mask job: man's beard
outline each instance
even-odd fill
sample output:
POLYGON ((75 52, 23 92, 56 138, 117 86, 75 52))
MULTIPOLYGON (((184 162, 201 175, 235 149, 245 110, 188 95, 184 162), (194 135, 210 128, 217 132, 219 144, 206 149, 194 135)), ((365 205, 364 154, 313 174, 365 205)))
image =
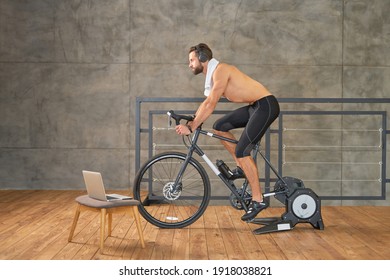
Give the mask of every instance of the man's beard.
POLYGON ((204 65, 200 65, 197 67, 192 69, 193 74, 196 75, 203 72, 204 67, 202 66, 204 65))

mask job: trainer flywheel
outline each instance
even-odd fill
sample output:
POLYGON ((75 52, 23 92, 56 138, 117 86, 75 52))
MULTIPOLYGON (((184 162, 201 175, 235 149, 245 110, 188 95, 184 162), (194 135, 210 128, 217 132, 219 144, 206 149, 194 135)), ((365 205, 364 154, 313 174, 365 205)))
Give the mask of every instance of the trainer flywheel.
POLYGON ((296 197, 292 203, 292 210, 295 215, 296 216, 301 219, 307 219, 313 216, 317 210, 317 206, 316 202, 313 197, 307 194, 301 194, 296 197))

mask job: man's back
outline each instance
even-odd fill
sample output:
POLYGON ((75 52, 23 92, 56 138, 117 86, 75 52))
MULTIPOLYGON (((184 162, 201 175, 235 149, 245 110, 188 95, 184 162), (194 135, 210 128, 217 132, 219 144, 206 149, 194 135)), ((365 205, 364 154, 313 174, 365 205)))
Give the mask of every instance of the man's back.
POLYGON ((216 87, 220 82, 225 88, 223 95, 229 100, 233 102, 244 103, 251 103, 271 94, 262 84, 246 75, 234 66, 224 63, 220 63, 215 71, 213 75, 213 82, 216 87))

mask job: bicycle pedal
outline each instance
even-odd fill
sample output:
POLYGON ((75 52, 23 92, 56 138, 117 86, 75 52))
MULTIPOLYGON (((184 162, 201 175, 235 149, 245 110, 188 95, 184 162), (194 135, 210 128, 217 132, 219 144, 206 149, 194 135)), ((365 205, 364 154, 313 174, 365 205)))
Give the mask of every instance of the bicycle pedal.
POLYGON ((246 178, 246 177, 243 170, 238 166, 236 166, 238 167, 230 171, 231 175, 229 179, 231 180, 242 179, 246 178))

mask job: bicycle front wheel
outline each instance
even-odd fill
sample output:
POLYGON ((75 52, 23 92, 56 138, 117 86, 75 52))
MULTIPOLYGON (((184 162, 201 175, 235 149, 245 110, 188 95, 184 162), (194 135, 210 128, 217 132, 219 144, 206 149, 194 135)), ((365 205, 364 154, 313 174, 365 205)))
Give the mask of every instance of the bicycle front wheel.
POLYGON ((187 226, 195 222, 203 214, 207 207, 210 199, 210 188, 209 177, 201 164, 196 159, 191 158, 183 173, 178 185, 175 184, 176 179, 186 158, 186 154, 178 152, 166 152, 153 157, 142 166, 135 177, 133 193, 135 199, 140 201, 139 211, 146 220, 156 226, 163 228, 179 228, 187 226))

